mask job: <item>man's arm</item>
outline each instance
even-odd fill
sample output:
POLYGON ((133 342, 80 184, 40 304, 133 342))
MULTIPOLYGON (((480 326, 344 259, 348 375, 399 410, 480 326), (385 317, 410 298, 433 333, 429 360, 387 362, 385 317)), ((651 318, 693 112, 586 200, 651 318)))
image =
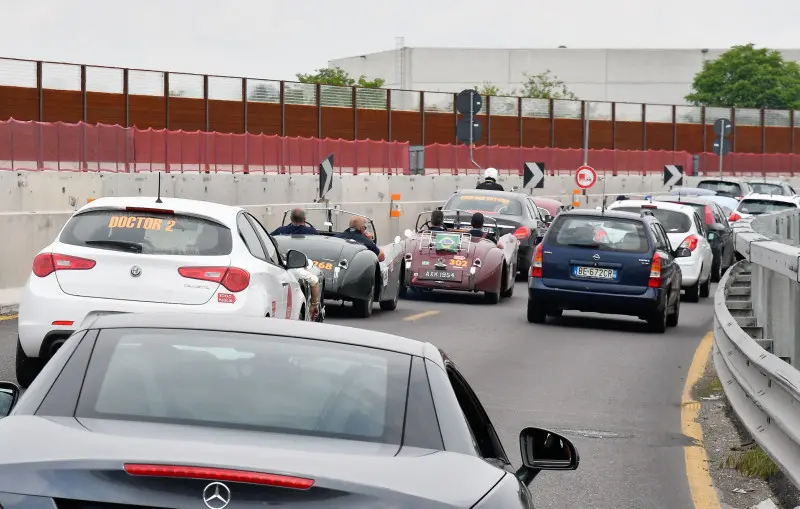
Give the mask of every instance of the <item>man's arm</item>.
POLYGON ((367 246, 370 250, 378 256, 379 262, 381 262, 385 260, 385 255, 381 249, 373 242, 370 240, 367 246))

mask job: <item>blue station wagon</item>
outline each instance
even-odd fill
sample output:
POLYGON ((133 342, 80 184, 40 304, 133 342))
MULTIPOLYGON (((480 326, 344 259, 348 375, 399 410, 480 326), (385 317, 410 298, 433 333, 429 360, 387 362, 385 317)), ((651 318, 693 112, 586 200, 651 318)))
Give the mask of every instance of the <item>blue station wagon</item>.
POLYGON ((560 316, 564 310, 635 316, 647 321, 651 331, 662 333, 669 327, 677 325, 680 311, 681 269, 675 261, 677 257, 690 256, 691 252, 685 248, 673 249, 666 233, 659 221, 648 211, 641 213, 588 210, 578 209, 561 213, 550 227, 545 237, 535 250, 529 276, 528 322, 544 323, 547 316, 560 316))

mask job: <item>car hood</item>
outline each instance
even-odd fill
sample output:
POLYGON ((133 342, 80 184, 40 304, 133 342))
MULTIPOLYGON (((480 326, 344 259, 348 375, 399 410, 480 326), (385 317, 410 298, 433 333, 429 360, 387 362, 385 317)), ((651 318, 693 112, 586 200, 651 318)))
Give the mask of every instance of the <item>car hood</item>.
MULTIPOLYGON (((396 507, 470 507, 495 485, 505 473, 476 457, 454 453, 404 447, 398 452, 398 446, 327 438, 123 421, 63 418, 54 419, 32 416, 11 416, 0 421, 0 491, 60 498, 103 501, 141 505, 153 492, 147 493, 147 480, 129 476, 121 470, 124 463, 159 464, 225 468, 273 473, 314 479, 315 484, 305 497, 318 498, 325 492, 350 501, 344 507, 377 507, 389 497, 398 500, 396 507), (458 482, 453 482, 452 472, 458 472, 458 482)), ((177 497, 188 482, 162 480, 161 489, 170 491, 169 496, 177 497)), ((208 480, 198 482, 184 495, 198 499, 208 480)), ((272 492, 261 495, 271 499, 277 489, 285 498, 287 489, 269 488, 272 492)))

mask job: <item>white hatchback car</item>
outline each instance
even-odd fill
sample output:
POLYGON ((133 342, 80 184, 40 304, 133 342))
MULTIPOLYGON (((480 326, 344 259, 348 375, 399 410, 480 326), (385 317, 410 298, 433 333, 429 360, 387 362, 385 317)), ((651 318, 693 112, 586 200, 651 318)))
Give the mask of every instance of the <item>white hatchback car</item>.
POLYGON ((297 319, 304 318, 306 299, 294 270, 307 268, 309 262, 303 253, 290 250, 282 259, 274 241, 257 219, 241 208, 194 200, 163 198, 161 203, 150 197, 109 197, 95 200, 75 212, 54 241, 34 258, 32 272, 26 284, 18 312, 19 338, 16 357, 17 379, 24 388, 30 384, 47 361, 81 323, 98 315, 143 312, 201 312, 297 319))
POLYGON ((739 203, 736 209, 729 218, 729 222, 733 223, 745 217, 749 217, 757 215, 782 212, 786 210, 791 210, 800 208, 800 199, 796 196, 788 196, 752 193, 744 197, 739 203))
POLYGON ((713 252, 707 237, 705 223, 696 212, 692 206, 667 202, 654 202, 642 200, 623 200, 614 202, 607 209, 639 213, 648 209, 660 222, 667 234, 671 247, 675 250, 682 247, 687 248, 692 252, 691 256, 675 258, 682 271, 682 287, 685 293, 687 301, 696 302, 701 298, 709 297, 712 272, 713 252))

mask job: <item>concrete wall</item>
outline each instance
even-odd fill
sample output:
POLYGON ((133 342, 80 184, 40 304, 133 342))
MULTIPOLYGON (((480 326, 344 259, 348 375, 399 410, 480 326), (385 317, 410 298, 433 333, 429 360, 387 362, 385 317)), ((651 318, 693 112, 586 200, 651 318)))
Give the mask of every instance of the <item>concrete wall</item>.
MULTIPOLYGON (((684 96, 690 92, 694 75, 702 69, 703 60, 715 60, 724 50, 711 48, 706 54, 700 49, 475 49, 450 48, 407 48, 397 51, 389 51, 329 61, 329 66, 339 66, 354 76, 363 74, 371 78, 378 77, 385 79, 390 87, 418 90, 457 92, 489 81, 504 91, 522 87, 523 73, 536 74, 549 70, 565 83, 581 100, 665 104, 685 104, 684 96)), ((786 59, 800 62, 800 50, 781 50, 786 59)))
MULTIPOLYGON (((29 276, 31 261, 37 252, 54 240, 72 212, 86 203, 88 199, 106 196, 156 196, 159 174, 152 173, 129 174, 58 172, 0 172, 0 276, 0 306, 17 302, 20 290, 29 276)), ((480 181, 478 176, 429 176, 337 175, 328 198, 332 204, 340 204, 342 208, 367 215, 374 219, 380 243, 386 243, 405 229, 413 227, 418 214, 441 205, 455 190, 474 187, 480 181), (391 194, 401 194, 401 216, 399 220, 389 220, 391 194)), ((297 205, 312 206, 318 187, 318 175, 280 176, 276 175, 184 174, 162 174, 162 195, 244 206, 270 229, 280 225, 285 210, 297 205)), ((609 177, 605 184, 605 193, 613 198, 619 194, 640 195, 663 190, 661 175, 609 177)), ((571 203, 574 186, 573 176, 546 177, 545 188, 535 190, 534 194, 559 199, 566 204, 571 203)), ((603 178, 582 199, 582 206, 600 206, 603 190, 603 178)), ((521 177, 501 177, 501 182, 507 190, 522 185, 521 177)))

